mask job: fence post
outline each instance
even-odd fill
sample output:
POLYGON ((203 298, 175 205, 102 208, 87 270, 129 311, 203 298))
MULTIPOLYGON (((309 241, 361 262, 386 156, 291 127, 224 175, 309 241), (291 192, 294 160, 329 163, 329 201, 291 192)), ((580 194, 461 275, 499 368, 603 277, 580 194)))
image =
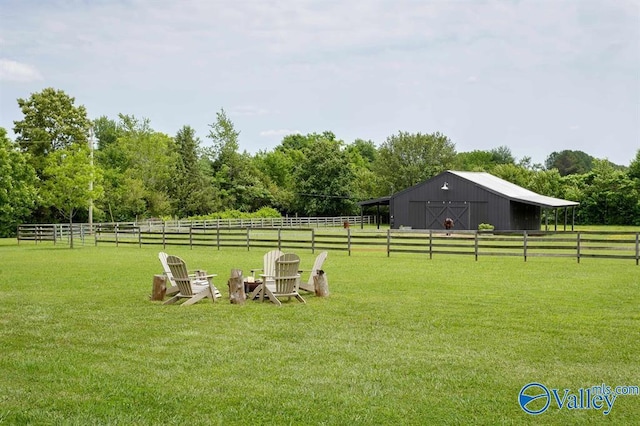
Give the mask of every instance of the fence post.
POLYGON ((316 253, 315 252, 315 231, 312 227, 311 232, 311 246, 312 254, 316 253))
POLYGON ((250 226, 248 227, 247 228, 247 234, 246 238, 247 246, 247 251, 250 251, 250 234, 251 226, 250 226))
POLYGON ((142 246, 142 227, 139 225, 137 228, 138 233, 138 237, 139 247, 140 249, 142 246))
POLYGON ((639 264, 640 258, 640 233, 636 233, 636 266, 640 265, 639 264))
POLYGON ((523 235, 524 239, 523 244, 524 256, 524 260, 526 263, 528 252, 527 254, 528 246, 528 234, 526 230, 524 232, 523 230, 523 235))
POLYGON ((115 237, 116 247, 118 247, 118 223, 116 223, 114 227, 115 237))
POLYGON ((388 229, 387 232, 387 256, 390 257, 390 250, 391 234, 390 236, 391 229, 388 229))
POLYGON ((577 240, 576 244, 577 254, 577 263, 580 263, 581 251, 581 233, 579 232, 577 232, 577 240))
POLYGON ((351 232, 350 228, 347 228, 347 241, 348 251, 348 255, 351 256, 351 232))
POLYGON ((474 240, 475 238, 474 245, 475 261, 479 260, 478 259, 478 230, 475 230, 475 235, 474 240))
POLYGON ((433 251, 433 240, 432 229, 430 229, 429 232, 429 256, 430 260, 432 259, 433 251))
POLYGON ((189 225, 189 237, 190 249, 193 249, 193 226, 191 222, 189 225))
POLYGON ((101 225, 99 224, 98 223, 97 227, 94 232, 94 244, 97 248, 98 244, 98 237, 101 231, 101 225))
POLYGON ((280 228, 278 228, 278 249, 279 251, 282 247, 282 240, 280 238, 280 234, 282 231, 282 229, 280 228))
POLYGON ((218 222, 216 229, 216 235, 217 249, 220 250, 220 229, 219 224, 218 222))

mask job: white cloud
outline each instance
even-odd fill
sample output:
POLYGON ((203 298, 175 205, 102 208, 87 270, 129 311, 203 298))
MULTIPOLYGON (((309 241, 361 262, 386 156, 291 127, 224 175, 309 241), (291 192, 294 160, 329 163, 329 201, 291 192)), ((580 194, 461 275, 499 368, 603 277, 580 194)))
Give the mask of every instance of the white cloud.
POLYGON ((285 136, 295 134, 300 134, 302 133, 298 130, 280 129, 274 130, 276 129, 273 129, 269 130, 265 130, 260 132, 260 136, 264 137, 285 136))
POLYGON ((34 67, 30 65, 7 59, 0 59, 0 81, 27 82, 43 80, 43 78, 39 71, 34 67))
MULTIPOLYGON (((531 156, 538 161, 571 142, 595 157, 607 151, 601 142, 605 137, 621 141, 624 149, 616 150, 618 164, 635 155, 640 126, 640 54, 636 46, 640 36, 639 0, 487 1, 383 0, 349 1, 303 0, 180 0, 140 0, 25 2, 0 0, 0 55, 22 62, 1 62, 0 79, 16 81, 42 79, 47 86, 64 89, 97 116, 121 112, 150 117, 152 125, 171 133, 187 123, 202 133, 212 121, 212 112, 222 106, 237 123, 241 147, 254 151, 284 135, 298 132, 278 127, 293 123, 305 132, 330 130, 345 141, 364 138, 379 142, 398 131, 444 132, 459 146, 483 150, 507 144, 516 155, 531 156), (36 69, 46 72, 44 79, 36 69)), ((25 84, 4 84, 0 93, 1 126, 8 127, 21 116, 14 99, 27 96, 25 84)))

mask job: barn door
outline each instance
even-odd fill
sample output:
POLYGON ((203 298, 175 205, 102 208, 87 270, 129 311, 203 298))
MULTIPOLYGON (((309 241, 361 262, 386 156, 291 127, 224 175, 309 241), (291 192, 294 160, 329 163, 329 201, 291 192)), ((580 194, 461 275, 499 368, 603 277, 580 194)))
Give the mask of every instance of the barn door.
POLYGON ((469 229, 469 203, 459 203, 435 204, 428 203, 426 210, 426 229, 444 229, 444 222, 446 218, 450 218, 454 220, 454 229, 460 229, 465 230, 469 229))

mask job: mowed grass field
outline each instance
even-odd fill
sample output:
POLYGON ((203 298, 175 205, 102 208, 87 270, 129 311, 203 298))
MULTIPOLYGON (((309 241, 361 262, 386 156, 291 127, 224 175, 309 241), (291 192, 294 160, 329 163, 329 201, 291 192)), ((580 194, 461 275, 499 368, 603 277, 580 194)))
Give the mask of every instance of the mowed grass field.
MULTIPOLYGON (((521 410, 517 396, 524 385, 536 381, 561 392, 599 385, 640 386, 640 268, 632 261, 538 258, 482 258, 477 262, 466 256, 387 255, 380 252, 330 253, 325 264, 331 295, 327 299, 305 294, 307 305, 292 301, 279 308, 270 303, 248 302, 242 306, 229 304, 226 282, 232 268, 248 270, 262 266, 262 250, 167 247, 165 251, 183 257, 190 269, 201 268, 219 275, 215 282, 225 298, 214 304, 204 301, 188 308, 148 301, 154 274, 162 272, 157 254, 161 247, 103 247, 21 243, 0 239, 0 424, 127 425, 186 424, 321 424, 325 425, 440 424, 640 424, 640 396, 618 396, 609 415, 593 409, 559 409, 553 403, 546 412, 534 417, 521 410)), ((310 268, 316 255, 299 250, 303 267, 310 268)))

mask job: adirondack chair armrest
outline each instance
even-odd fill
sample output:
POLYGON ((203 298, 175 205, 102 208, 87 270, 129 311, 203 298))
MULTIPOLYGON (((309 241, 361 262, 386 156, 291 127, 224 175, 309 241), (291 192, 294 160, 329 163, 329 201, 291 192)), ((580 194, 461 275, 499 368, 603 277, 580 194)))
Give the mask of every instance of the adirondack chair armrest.
POLYGON ((195 269, 197 270, 192 270, 188 271, 189 276, 194 276, 203 271, 200 269, 195 269))
POLYGON ((197 278, 204 277, 214 277, 218 275, 216 274, 206 274, 206 271, 205 271, 201 269, 197 269, 189 272, 189 277, 199 277, 197 278))
MULTIPOLYGON (((263 268, 255 268, 257 269, 252 269, 250 270, 253 277, 255 277, 256 273, 256 272, 261 271, 263 271, 263 268)), ((261 274, 260 274, 261 276, 263 275, 261 274)))

